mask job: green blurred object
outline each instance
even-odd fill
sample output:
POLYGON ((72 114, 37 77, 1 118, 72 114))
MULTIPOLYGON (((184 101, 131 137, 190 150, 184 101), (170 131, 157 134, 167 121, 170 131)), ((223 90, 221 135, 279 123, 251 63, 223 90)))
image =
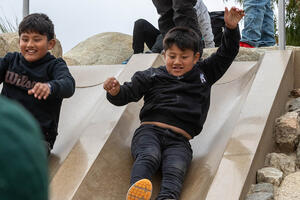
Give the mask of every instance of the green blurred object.
POLYGON ((21 106, 5 98, 0 96, 0 174, 0 200, 48 200, 48 177, 47 158, 44 144, 41 138, 41 132, 37 123, 29 113, 21 106))

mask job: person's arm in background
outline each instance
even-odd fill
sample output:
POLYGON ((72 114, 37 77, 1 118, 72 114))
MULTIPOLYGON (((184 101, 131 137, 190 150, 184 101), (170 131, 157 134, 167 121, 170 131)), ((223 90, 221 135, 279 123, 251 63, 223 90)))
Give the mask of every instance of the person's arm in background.
POLYGON ((207 8, 203 2, 202 0, 197 0, 197 2, 194 8, 195 8, 199 25, 200 29, 201 34, 202 32, 202 37, 204 38, 205 48, 214 48, 215 46, 214 40, 214 36, 212 32, 211 22, 209 14, 207 8))

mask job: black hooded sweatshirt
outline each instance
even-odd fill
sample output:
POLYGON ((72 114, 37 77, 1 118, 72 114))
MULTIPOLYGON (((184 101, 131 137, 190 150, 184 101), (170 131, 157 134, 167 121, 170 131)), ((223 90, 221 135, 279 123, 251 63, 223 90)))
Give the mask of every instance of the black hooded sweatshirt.
POLYGON ((212 54, 209 58, 205 59, 194 66, 192 70, 180 77, 173 76, 167 72, 165 65, 157 68, 150 68, 144 71, 139 71, 134 74, 130 82, 125 82, 121 87, 120 91, 116 96, 112 96, 107 92, 107 98, 113 105, 121 106, 131 102, 137 102, 144 96, 144 105, 140 112, 140 118, 141 122, 149 121, 153 121, 165 123, 183 129, 193 137, 200 133, 207 116, 210 102, 211 86, 219 79, 220 79, 232 63, 238 52, 240 36, 238 28, 231 30, 226 28, 223 35, 222 42, 216 53, 212 54))
POLYGON ((53 146, 57 133, 60 110, 63 98, 67 98, 72 96, 75 90, 75 82, 65 62, 62 58, 56 58, 48 52, 43 58, 35 62, 28 62, 20 53, 16 52, 14 53, 9 53, 4 57, 0 59, 0 85, 3 81, 3 88, 1 94, 22 104, 38 121, 45 136, 45 139, 53 146), (51 93, 46 100, 39 100, 32 95, 28 95, 28 90, 32 89, 36 82, 49 83, 51 87, 51 93))

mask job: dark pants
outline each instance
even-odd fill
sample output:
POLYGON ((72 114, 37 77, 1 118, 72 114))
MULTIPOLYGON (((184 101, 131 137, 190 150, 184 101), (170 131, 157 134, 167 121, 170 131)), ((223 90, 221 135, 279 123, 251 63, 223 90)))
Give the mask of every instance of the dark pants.
POLYGON ((152 0, 152 1, 155 6, 160 17, 158 21, 159 29, 163 36, 164 37, 167 32, 174 27, 179 26, 189 27, 190 28, 194 30, 199 36, 199 52, 202 57, 203 52, 202 35, 200 31, 199 24, 197 19, 197 15, 195 10, 194 7, 197 1, 198 0, 152 0))
POLYGON ((157 200, 168 199, 179 199, 185 175, 192 159, 192 150, 189 141, 183 136, 168 129, 161 128, 153 125, 142 125, 136 130, 132 141, 131 150, 135 161, 132 168, 131 177, 131 184, 133 184, 137 181, 144 178, 151 179, 158 169, 161 168, 162 174, 162 179, 160 191, 157 200))
POLYGON ((161 53, 162 49, 162 40, 156 44, 157 39, 159 39, 159 37, 162 37, 160 31, 147 21, 143 19, 138 19, 140 20, 135 21, 134 25, 133 34, 133 42, 132 47, 134 51, 134 54, 143 53, 144 51, 144 43, 146 43, 146 44, 150 50, 154 53, 161 53))
POLYGON ((57 131, 51 130, 47 130, 43 128, 42 127, 42 131, 44 136, 44 140, 48 143, 49 143, 50 148, 52 149, 56 140, 57 135, 58 135, 57 131))
POLYGON ((196 4, 197 0, 152 0, 152 1, 155 6, 160 17, 158 22, 160 31, 164 35, 172 28, 176 26, 183 26, 191 28, 197 32, 201 39, 201 35, 197 18, 196 12, 194 8, 195 4, 196 4))

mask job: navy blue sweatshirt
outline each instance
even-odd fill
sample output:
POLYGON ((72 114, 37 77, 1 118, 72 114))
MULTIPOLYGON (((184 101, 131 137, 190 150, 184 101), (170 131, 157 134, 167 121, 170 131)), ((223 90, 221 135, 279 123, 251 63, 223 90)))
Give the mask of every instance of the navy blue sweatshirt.
POLYGON ((53 145, 57 132, 60 110, 63 98, 67 98, 72 96, 75 90, 75 82, 64 60, 60 58, 56 58, 49 53, 39 60, 35 62, 27 62, 23 56, 19 53, 15 52, 16 53, 9 53, 4 57, 0 59, 0 85, 3 81, 3 88, 1 94, 20 103, 37 119, 45 135, 46 140, 53 145), (51 86, 51 93, 46 100, 39 100, 32 95, 28 95, 28 90, 32 89, 36 82, 49 83, 51 86))
POLYGON ((130 82, 125 82, 121 87, 120 91, 116 96, 112 96, 107 92, 107 98, 113 105, 121 106, 131 102, 137 102, 144 96, 144 105, 140 112, 140 118, 141 122, 149 121, 153 121, 165 123, 183 129, 193 137, 200 133, 207 116, 210 102, 211 87, 226 71, 232 63, 238 52, 240 36, 238 28, 234 30, 225 29, 221 45, 215 53, 208 58, 196 64, 192 70, 180 77, 176 77, 168 73, 165 66, 154 68, 150 68, 144 71, 139 71, 134 74, 130 82))

